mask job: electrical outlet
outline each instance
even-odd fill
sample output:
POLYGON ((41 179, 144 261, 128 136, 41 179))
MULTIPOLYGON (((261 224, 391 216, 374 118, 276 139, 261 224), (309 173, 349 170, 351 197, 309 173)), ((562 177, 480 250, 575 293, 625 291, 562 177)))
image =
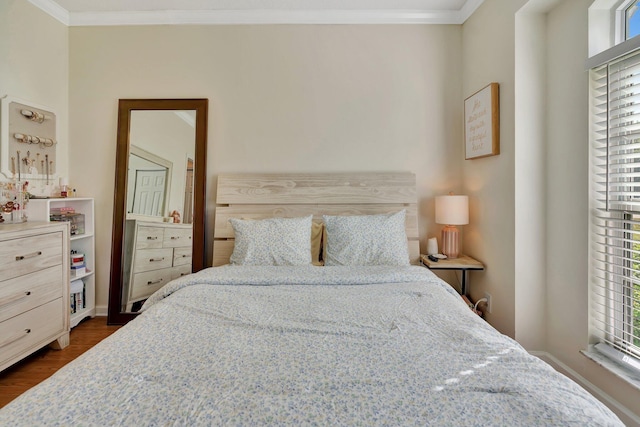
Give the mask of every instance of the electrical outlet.
POLYGON ((484 298, 487 300, 486 305, 486 311, 487 313, 491 313, 492 311, 492 298, 490 294, 485 292, 484 294, 484 298))

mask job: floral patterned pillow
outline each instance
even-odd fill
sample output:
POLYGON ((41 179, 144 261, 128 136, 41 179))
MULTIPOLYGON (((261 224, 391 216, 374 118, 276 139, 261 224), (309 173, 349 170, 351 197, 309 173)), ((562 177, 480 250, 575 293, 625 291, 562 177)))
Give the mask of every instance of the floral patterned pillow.
POLYGON ((344 265, 358 265, 362 266, 381 265, 403 266, 410 264, 405 222, 406 210, 395 213, 375 215, 345 216, 323 216, 326 233, 326 251, 323 256, 325 266, 344 265))
POLYGON ((235 243, 233 252, 230 258, 230 265, 311 265, 311 243, 312 215, 306 217, 292 218, 272 218, 260 220, 246 220, 233 218, 229 220, 235 232, 235 243))

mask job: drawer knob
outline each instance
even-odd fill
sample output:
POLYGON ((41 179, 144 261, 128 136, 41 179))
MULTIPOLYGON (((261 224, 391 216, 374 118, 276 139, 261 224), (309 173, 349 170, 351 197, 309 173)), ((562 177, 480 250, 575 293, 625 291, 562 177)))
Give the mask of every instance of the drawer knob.
POLYGON ((31 295, 31 291, 27 291, 25 292, 20 292, 16 294, 3 299, 0 299, 0 307, 13 303, 27 297, 27 296, 31 295))
POLYGON ((37 256, 42 255, 42 251, 37 251, 32 253, 24 255, 20 255, 15 257, 16 261, 19 261, 24 260, 30 258, 36 257, 37 256))
POLYGON ((1 348, 21 339, 27 336, 31 331, 31 329, 23 329, 25 330, 19 332, 14 335, 9 337, 8 339, 3 342, 0 342, 0 348, 1 348))
POLYGON ((147 240, 156 240, 159 238, 156 236, 147 236, 147 240))
POLYGON ((163 257, 161 258, 153 258, 149 259, 149 262, 159 262, 164 260, 165 258, 163 257))
POLYGON ((155 281, 149 281, 148 280, 147 285, 152 285, 160 283, 164 280, 162 279, 162 278, 155 281))
POLYGON ((173 236, 172 235, 171 240, 176 240, 180 238, 179 236, 173 236))

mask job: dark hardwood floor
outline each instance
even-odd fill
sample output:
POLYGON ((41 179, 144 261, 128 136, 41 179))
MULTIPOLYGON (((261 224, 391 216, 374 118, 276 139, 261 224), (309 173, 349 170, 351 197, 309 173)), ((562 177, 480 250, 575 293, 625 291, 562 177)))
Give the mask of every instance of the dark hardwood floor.
POLYGON ((107 325, 106 317, 97 317, 85 320, 71 330, 69 346, 62 350, 56 350, 46 347, 8 368, 0 373, 0 408, 4 406, 19 395, 41 382, 53 374, 59 369, 117 330, 120 326, 107 325))

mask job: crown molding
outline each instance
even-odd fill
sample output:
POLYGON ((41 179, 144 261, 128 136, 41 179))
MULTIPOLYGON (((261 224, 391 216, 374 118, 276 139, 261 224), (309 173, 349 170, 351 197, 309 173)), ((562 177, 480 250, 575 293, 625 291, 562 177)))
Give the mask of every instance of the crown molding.
POLYGON ((28 0, 33 4, 68 26, 116 26, 139 25, 233 25, 266 24, 462 24, 485 0, 467 0, 463 7, 457 11, 403 10, 241 10, 174 10, 152 11, 84 12, 69 12, 51 0, 28 0))
POLYGON ((191 127, 195 129, 196 125, 196 120, 195 115, 189 114, 189 112, 182 110, 176 110, 178 111, 174 111, 174 113, 191 127))
POLYGON ((462 20, 459 24, 463 24, 477 9, 485 0, 467 0, 461 9, 460 13, 462 20))
POLYGON ((51 0, 27 0, 32 4, 45 12, 51 16, 67 26, 71 25, 70 24, 70 14, 67 10, 62 7, 57 3, 51 0))
POLYGON ((451 12, 367 10, 368 11, 338 10, 211 10, 188 11, 145 11, 127 12, 73 13, 70 17, 70 26, 147 25, 212 25, 287 24, 456 24, 460 23, 459 13, 451 12))

